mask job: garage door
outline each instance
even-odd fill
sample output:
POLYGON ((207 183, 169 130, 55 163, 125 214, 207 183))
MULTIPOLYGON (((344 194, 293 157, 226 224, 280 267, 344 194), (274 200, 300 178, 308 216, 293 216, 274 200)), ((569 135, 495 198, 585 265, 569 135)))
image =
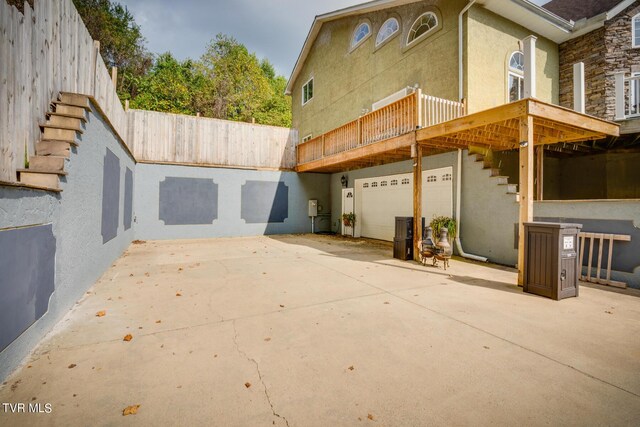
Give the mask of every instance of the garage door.
MULTIPOLYGON (((410 173, 355 180, 354 184, 356 192, 355 204, 356 222, 356 236, 368 237, 383 240, 392 241, 395 233, 395 216, 413 216, 412 202, 413 177, 410 173)), ((423 216, 428 220, 439 215, 452 216, 452 167, 423 171, 423 200, 422 204, 423 216)))

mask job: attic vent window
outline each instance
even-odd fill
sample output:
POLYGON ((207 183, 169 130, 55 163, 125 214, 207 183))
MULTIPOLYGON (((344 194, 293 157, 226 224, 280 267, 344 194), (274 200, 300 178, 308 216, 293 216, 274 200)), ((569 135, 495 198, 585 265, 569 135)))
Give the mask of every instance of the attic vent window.
POLYGON ((375 44, 377 48, 379 46, 398 32, 400 27, 397 18, 390 18, 384 22, 379 31, 376 38, 376 42, 375 44))
POLYGON ((351 43, 351 49, 354 49, 367 39, 371 33, 371 28, 368 22, 364 22, 359 24, 354 32, 351 43))
POLYGON ((407 42, 407 46, 415 42, 420 39, 424 38, 428 34, 432 32, 438 25, 438 19, 436 15, 432 12, 426 12, 416 19, 411 28, 408 35, 407 42))
POLYGON ((308 102, 313 98, 314 82, 312 77, 303 87, 302 92, 302 105, 304 105, 308 102))
POLYGON ((442 180, 445 181, 452 181, 452 174, 445 174, 444 176, 443 174, 442 180))

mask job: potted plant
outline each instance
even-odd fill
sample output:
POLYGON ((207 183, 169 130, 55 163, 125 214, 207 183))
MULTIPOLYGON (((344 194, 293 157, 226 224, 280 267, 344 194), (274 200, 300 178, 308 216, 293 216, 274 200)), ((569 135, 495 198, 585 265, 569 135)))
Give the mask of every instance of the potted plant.
POLYGON ((342 220, 345 227, 354 227, 356 220, 356 216, 355 214, 351 212, 352 213, 346 213, 342 214, 342 220))
POLYGON ((435 242, 437 243, 437 241, 440 237, 441 230, 443 227, 447 229, 449 241, 454 241, 456 237, 457 233, 457 225, 456 220, 450 217, 444 216, 439 216, 433 218, 430 224, 433 231, 433 237, 435 242))

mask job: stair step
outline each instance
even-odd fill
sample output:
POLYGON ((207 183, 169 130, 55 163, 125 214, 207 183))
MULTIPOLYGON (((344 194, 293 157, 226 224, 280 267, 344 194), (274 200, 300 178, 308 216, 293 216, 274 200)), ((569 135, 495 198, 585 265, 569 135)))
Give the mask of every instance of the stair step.
POLYGON ((60 102, 69 105, 73 105, 82 107, 86 109, 90 109, 90 102, 89 97, 85 95, 66 92, 60 92, 59 97, 60 102))
POLYGON ((67 141, 53 140, 42 140, 36 144, 36 154, 39 156, 61 156, 66 158, 70 157, 71 146, 78 145, 67 141))
POLYGON ((41 127, 48 127, 66 129, 76 130, 81 133, 83 132, 82 126, 82 121, 78 118, 74 118, 63 116, 50 116, 46 122, 40 124, 41 127))
POLYGON ((88 121, 87 120, 85 115, 83 114, 79 115, 69 114, 65 114, 58 112, 47 112, 46 114, 49 119, 53 117, 70 118, 74 119, 78 119, 84 122, 88 121))
POLYGON ((496 177, 500 176, 500 169, 496 168, 489 168, 490 170, 490 176, 492 177, 496 177))
POLYGON ((46 127, 44 127, 43 132, 43 139, 50 140, 59 140, 63 141, 74 142, 76 138, 77 134, 76 130, 65 129, 46 127))
POLYGON ((83 107, 69 105, 53 102, 56 114, 64 115, 79 116, 84 116, 86 111, 83 107))
POLYGON ((59 177, 55 174, 44 173, 23 171, 18 171, 19 181, 24 184, 41 187, 45 187, 51 189, 60 190, 59 183, 59 177))
POLYGON ((90 108, 88 101, 86 104, 82 103, 78 104, 74 103, 59 101, 55 100, 51 102, 57 106, 66 106, 78 108, 83 109, 88 111, 90 108))
POLYGON ((507 190, 506 193, 509 194, 518 194, 517 185, 518 184, 499 184, 501 185, 505 185, 507 186, 507 190))
POLYGON ((49 156, 30 156, 29 161, 29 167, 37 170, 60 171, 64 171, 65 161, 65 157, 49 156))
POLYGON ((509 183, 508 181, 509 177, 507 176, 501 176, 497 175, 495 176, 491 176, 490 178, 494 180, 498 185, 508 185, 509 183))
POLYGON ((58 171, 47 169, 33 168, 29 164, 29 168, 23 169, 17 169, 18 174, 19 173, 28 173, 49 174, 54 175, 65 176, 69 173, 63 170, 56 170, 58 171))

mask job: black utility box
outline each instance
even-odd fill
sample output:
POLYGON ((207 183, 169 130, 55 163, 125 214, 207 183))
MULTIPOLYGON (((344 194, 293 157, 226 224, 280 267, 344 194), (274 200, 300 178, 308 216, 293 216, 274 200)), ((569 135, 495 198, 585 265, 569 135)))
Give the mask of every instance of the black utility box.
MULTIPOLYGON (((395 239, 413 239, 413 217, 395 217, 395 239)), ((424 230, 425 223, 425 219, 423 216, 422 221, 422 225, 421 229, 424 230)))
POLYGON ((579 242, 578 235, 582 227, 582 224, 536 222, 524 223, 525 230, 524 279, 523 287, 525 292, 547 297, 557 300, 570 297, 577 297, 579 293, 578 278, 580 276, 581 262, 578 258, 579 250, 578 246, 579 242))
POLYGON ((393 253, 393 257, 397 259, 404 260, 409 260, 413 259, 413 238, 407 239, 401 239, 395 238, 394 240, 393 253))

